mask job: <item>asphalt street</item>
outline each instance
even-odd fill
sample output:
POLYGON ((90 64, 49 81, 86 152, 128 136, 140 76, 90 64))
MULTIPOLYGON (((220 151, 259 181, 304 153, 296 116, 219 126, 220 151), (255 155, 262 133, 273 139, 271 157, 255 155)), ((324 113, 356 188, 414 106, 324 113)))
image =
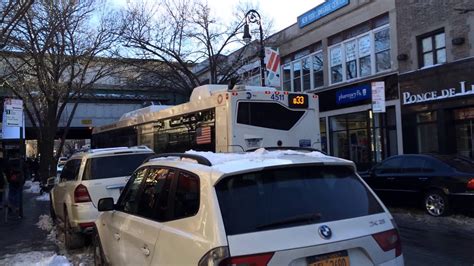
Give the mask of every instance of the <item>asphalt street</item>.
POLYGON ((458 215, 447 217, 434 218, 418 210, 411 210, 408 212, 404 210, 391 211, 399 227, 402 241, 402 249, 405 260, 405 265, 465 265, 474 266, 474 218, 469 217, 462 215, 458 215))

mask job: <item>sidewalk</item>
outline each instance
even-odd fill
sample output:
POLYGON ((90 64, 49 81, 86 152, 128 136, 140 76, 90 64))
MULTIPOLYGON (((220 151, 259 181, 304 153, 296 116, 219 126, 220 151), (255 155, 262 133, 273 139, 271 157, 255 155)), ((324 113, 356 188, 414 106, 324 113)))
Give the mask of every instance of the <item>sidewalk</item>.
POLYGON ((1 211, 2 215, 2 219, 0 219, 0 260, 6 255, 34 251, 52 251, 57 252, 57 246, 51 241, 47 241, 47 232, 40 229, 36 224, 39 220, 39 216, 43 214, 49 214, 49 201, 37 201, 36 198, 40 195, 36 193, 29 193, 24 191, 23 196, 24 217, 22 219, 12 218, 14 217, 9 218, 6 224, 4 220, 4 210, 1 211))

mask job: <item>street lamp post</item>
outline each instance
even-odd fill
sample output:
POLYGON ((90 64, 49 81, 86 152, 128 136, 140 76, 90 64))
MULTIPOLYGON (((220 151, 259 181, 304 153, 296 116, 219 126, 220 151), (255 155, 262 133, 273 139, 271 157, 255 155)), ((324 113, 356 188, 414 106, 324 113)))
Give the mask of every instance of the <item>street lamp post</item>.
POLYGON ((251 37, 249 28, 249 24, 252 23, 256 23, 259 25, 260 41, 260 47, 258 55, 260 59, 261 84, 261 86, 265 87, 265 79, 266 67, 264 61, 265 53, 263 41, 263 34, 261 17, 259 13, 255 10, 251 9, 246 13, 245 17, 245 21, 243 39, 247 44, 251 41, 251 37))

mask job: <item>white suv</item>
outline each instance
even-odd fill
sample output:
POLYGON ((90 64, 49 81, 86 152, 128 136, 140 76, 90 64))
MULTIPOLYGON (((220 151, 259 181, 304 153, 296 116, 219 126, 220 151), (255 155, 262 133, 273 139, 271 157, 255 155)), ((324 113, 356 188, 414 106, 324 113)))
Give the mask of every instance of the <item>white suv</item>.
POLYGON ((91 232, 94 225, 95 220, 99 214, 96 207, 99 199, 105 197, 111 197, 116 201, 130 176, 136 168, 142 164, 144 160, 154 154, 149 148, 140 146, 131 148, 123 147, 100 149, 95 149, 75 154, 67 161, 61 173, 59 181, 54 187, 50 193, 51 201, 51 215, 53 219, 58 218, 63 221, 65 236, 65 244, 68 249, 73 249, 82 246, 84 242, 83 233, 91 232))
POLYGON ((353 162, 324 155, 320 152, 270 151, 260 149, 254 152, 243 154, 216 154, 208 152, 189 152, 182 154, 168 154, 160 155, 139 167, 127 184, 116 205, 111 198, 100 199, 98 207, 103 212, 97 219, 93 240, 96 264, 129 265, 337 265, 404 265, 399 235, 391 215, 382 203, 356 173, 353 162))

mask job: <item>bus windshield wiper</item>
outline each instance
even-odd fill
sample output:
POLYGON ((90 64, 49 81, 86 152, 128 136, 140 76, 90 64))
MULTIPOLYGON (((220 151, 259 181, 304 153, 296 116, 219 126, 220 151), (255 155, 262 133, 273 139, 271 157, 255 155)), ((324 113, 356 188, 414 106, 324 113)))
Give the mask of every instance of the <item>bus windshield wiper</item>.
POLYGON ((256 228, 259 229, 267 229, 277 227, 284 225, 298 223, 302 223, 307 222, 307 223, 319 220, 321 218, 321 214, 319 213, 312 213, 310 214, 305 214, 291 217, 281 220, 265 224, 258 225, 256 228))

